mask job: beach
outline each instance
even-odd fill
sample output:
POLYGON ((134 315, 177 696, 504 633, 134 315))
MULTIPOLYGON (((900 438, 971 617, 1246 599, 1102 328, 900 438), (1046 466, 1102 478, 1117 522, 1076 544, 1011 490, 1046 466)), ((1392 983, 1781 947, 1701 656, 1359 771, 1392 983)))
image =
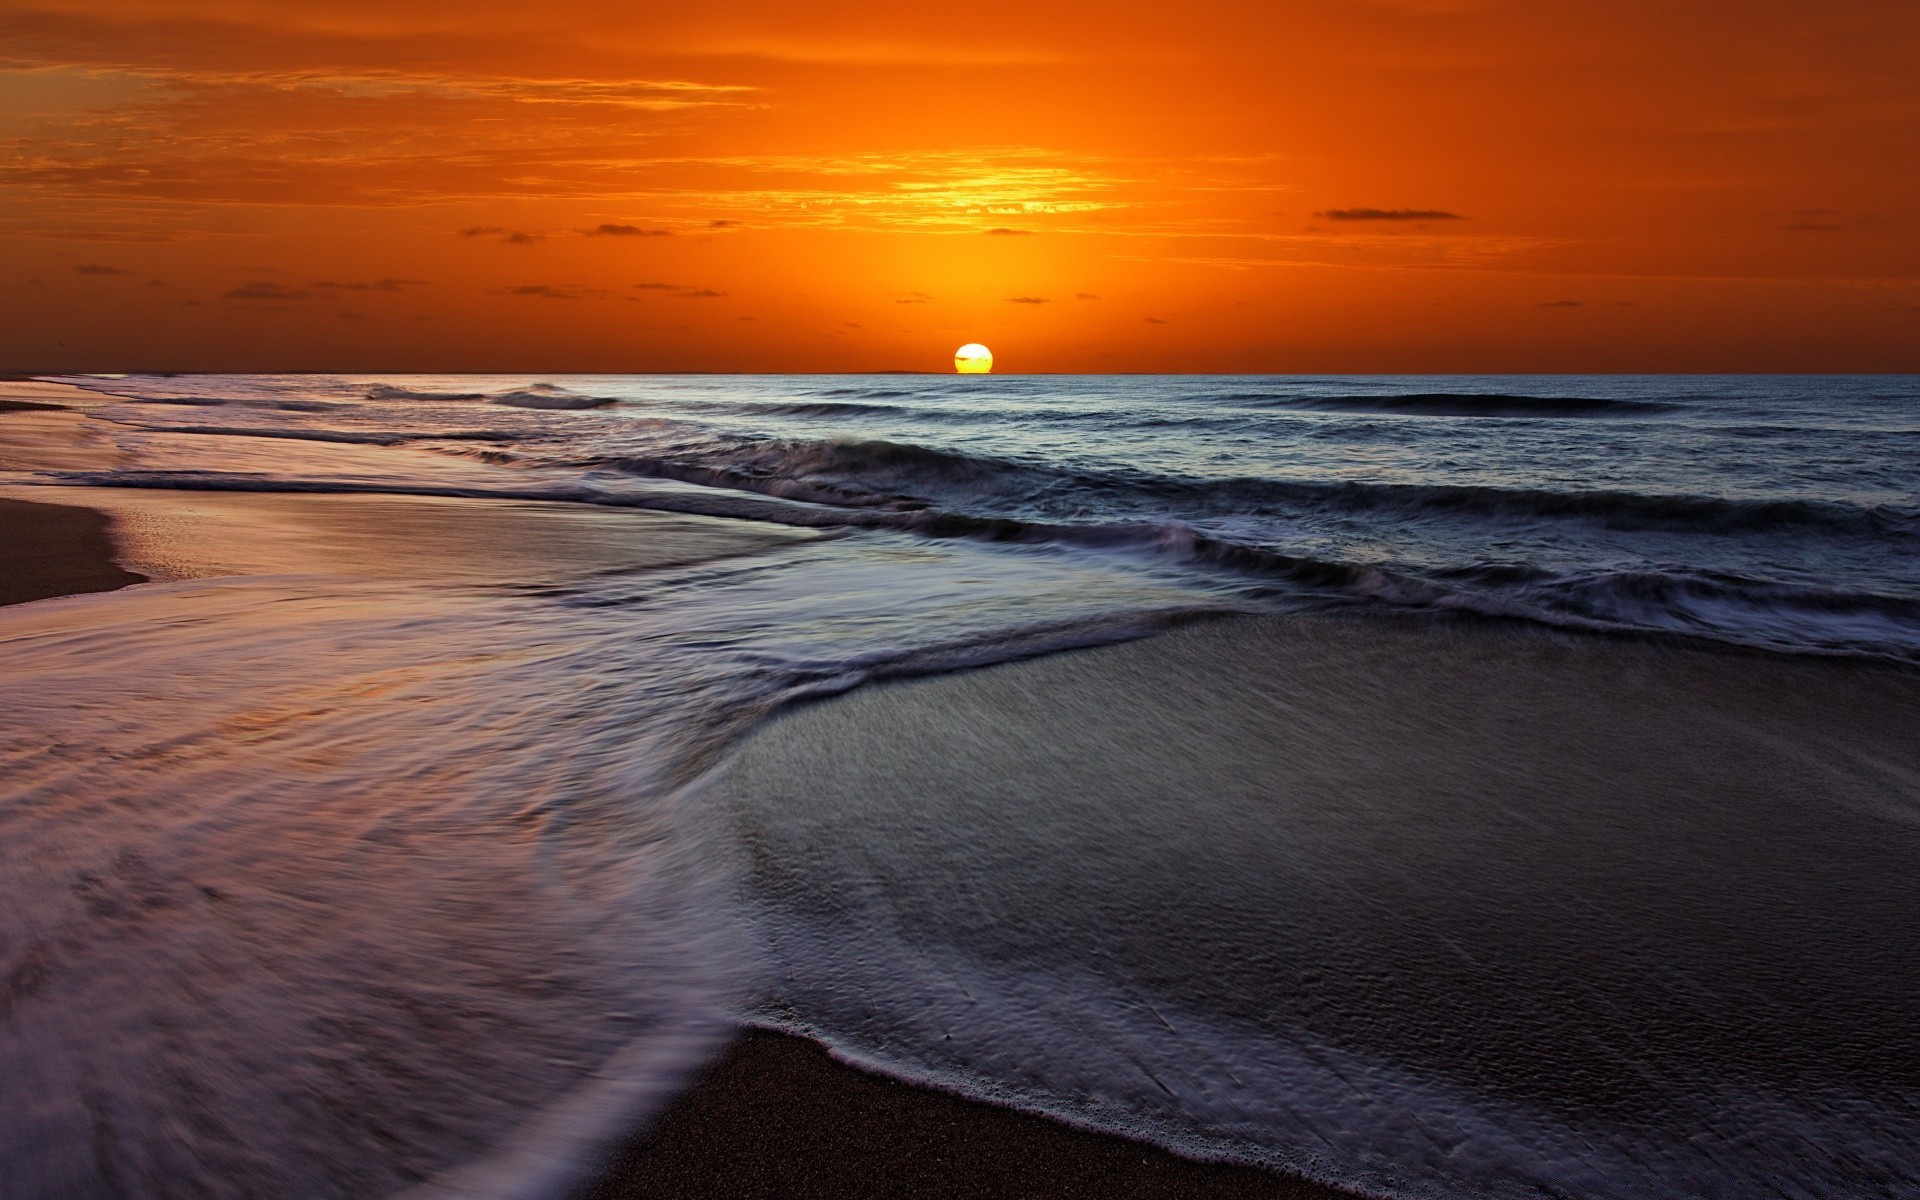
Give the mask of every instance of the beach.
MULTIPOLYGON (((691 1091, 618 1151, 600 1177, 577 1194, 582 1198, 939 1194, 953 1196, 1198 1196, 1332 1198, 1342 1193, 1268 1172, 1183 1159, 1158 1148, 1072 1129, 1005 1109, 903 1084, 836 1061, 814 1045, 766 1032, 747 1031, 714 1063, 688 1081, 691 1091)), ((172 580, 298 571, 524 586, 545 570, 556 583, 578 573, 651 567, 737 555, 806 535, 736 523, 541 505, 430 498, 235 496, 51 487, 21 490, 74 503, 0 499, 6 538, 0 542, 0 606, 110 589, 148 580, 118 565, 129 560, 172 580)), ((25 439, 8 443, 0 423, 0 441, 20 457, 25 439)))
MULTIPOLYGON (((895 510, 829 492, 818 473, 741 491, 593 465, 584 488, 545 461, 506 467, 499 411, 459 409, 453 431, 389 446, 336 416, 324 429, 149 421, 54 384, 20 384, 0 418, 5 599, 8 929, 1 1064, 36 1102, 1 1131, 29 1195, 158 1190, 171 1178, 237 1194, 690 1196, 1574 1196, 1894 1194, 1910 1178, 1920 973, 1920 672, 1889 654, 1763 648, 1817 609, 1805 601, 1743 643, 1647 628, 1559 627, 1444 603, 1268 605, 1096 547, 835 523, 895 510)), ((1849 604, 1819 638, 1883 638, 1880 599, 1849 604)), ((1774 507, 1763 516, 1889 536, 1877 525, 1774 507)), ((868 446, 863 470, 898 469, 868 446)))

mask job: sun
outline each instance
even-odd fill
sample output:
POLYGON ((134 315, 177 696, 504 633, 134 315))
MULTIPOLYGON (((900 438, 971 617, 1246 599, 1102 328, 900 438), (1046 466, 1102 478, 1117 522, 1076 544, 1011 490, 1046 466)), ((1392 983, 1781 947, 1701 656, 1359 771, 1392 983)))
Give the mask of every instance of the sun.
POLYGON ((993 364, 993 355, 986 346, 976 343, 968 343, 955 352, 954 361, 956 372, 966 374, 991 372, 993 364))

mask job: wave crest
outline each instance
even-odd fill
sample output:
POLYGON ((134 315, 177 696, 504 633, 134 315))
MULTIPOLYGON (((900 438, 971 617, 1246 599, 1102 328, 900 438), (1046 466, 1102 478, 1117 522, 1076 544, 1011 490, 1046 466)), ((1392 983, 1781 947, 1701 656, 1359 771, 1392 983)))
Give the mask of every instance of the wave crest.
POLYGON ((1305 396, 1276 393, 1240 393, 1226 397, 1230 401, 1260 407, 1336 412, 1391 413, 1430 416, 1586 417, 1655 414, 1676 411, 1680 406, 1664 402, 1594 397, 1565 397, 1492 393, 1416 393, 1363 396, 1305 396))

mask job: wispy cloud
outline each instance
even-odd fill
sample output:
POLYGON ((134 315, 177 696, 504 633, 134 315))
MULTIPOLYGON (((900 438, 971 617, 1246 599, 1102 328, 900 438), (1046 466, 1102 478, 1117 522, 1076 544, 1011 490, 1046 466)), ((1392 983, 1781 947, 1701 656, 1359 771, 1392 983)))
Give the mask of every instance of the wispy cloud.
POLYGON ((637 290, 656 292, 676 299, 718 299, 727 296, 726 292, 710 288, 655 282, 643 282, 632 285, 637 290))
POLYGON ((534 244, 542 239, 543 235, 494 226, 475 226, 459 230, 459 236, 469 239, 494 237, 502 244, 525 246, 534 244))
POLYGON ((123 276, 133 274, 130 270, 113 266, 93 263, 83 263, 76 265, 73 269, 75 273, 84 276, 123 276))
POLYGON ((1536 307, 1547 308, 1577 308, 1584 307, 1584 301, 1573 299, 1563 299, 1552 301, 1540 302, 1536 307))
POLYGON ((1075 299, 1081 301, 1096 301, 1101 299, 1100 295, 1089 292, 1079 292, 1075 294, 1075 299))
POLYGON ((893 293, 896 304, 923 304, 932 302, 933 298, 931 294, 915 291, 893 293))
POLYGON ((653 238, 672 236, 672 231, 659 228, 645 228, 630 224, 603 223, 584 232, 589 236, 630 238, 634 237, 653 238))
POLYGON ((426 281, 421 280, 388 277, 373 281, 352 281, 348 282, 326 281, 313 282, 307 286, 316 290, 399 293, 409 287, 424 286, 426 281))
POLYGON ((1384 209, 1368 207, 1325 210, 1314 214, 1320 218, 1338 221, 1413 222, 1465 219, 1459 214, 1438 209, 1384 209))
POLYGON ((251 280, 225 293, 224 297, 232 300, 266 302, 283 302, 305 300, 314 295, 310 290, 289 287, 267 280, 251 280))
POLYGON ((1026 305, 1039 305, 1049 303, 1049 298, 1029 296, 1008 297, 1007 303, 1026 305))
POLYGON ((1149 316, 1143 319, 1143 323, 1154 325, 1165 325, 1169 322, 1159 318, 1149 316))
POLYGON ((593 289, 541 284, 526 284, 500 289, 494 289, 492 294, 504 296, 550 299, 555 300, 576 300, 585 296, 599 294, 593 289))
POLYGON ((1036 231, 1010 227, 994 227, 984 231, 987 236, 1010 237, 1036 236, 1036 231))

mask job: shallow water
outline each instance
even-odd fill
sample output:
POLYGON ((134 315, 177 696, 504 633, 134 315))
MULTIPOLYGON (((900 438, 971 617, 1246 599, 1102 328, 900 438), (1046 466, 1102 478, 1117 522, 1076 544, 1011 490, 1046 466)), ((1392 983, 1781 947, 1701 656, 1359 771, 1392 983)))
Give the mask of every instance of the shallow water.
MULTIPOLYGON (((1 1076, 32 1081, 0 1126, 10 1194, 385 1195, 462 1170, 458 1191, 551 1195, 602 1139, 656 1107, 736 1015, 794 972, 819 1003, 795 1023, 883 1066, 1197 1149, 1282 1161, 1392 1194, 1430 1194, 1448 1174, 1515 1195, 1657 1195, 1661 1171, 1518 1095, 1439 1070, 1389 1018, 1375 1037, 1242 1010, 1248 990, 1205 966, 1087 957, 1116 908, 1050 903, 1049 950, 946 937, 886 875, 924 879, 928 823, 855 822, 880 843, 851 860, 804 846, 845 813, 769 812, 757 826, 805 879, 862 900, 844 928, 757 910, 736 812, 718 814, 705 774, 740 734, 790 700, 1140 635, 1203 613, 1459 608, 1555 625, 1680 633, 1780 652, 1911 663, 1920 653, 1920 388, 1914 379, 1398 379, 177 377, 76 379, 112 402, 90 412, 126 456, 116 469, 14 475, 8 483, 512 497, 743 517, 824 530, 831 536, 730 559, 519 588, 281 576, 169 583, 0 611, 1 1076), (949 1053, 945 1000, 967 994, 972 1041, 949 1053), (1410 1140, 1394 1114, 1443 1114, 1456 1133, 1410 1140), (1256 1063, 1298 1092, 1219 1081, 1256 1063), (1066 1044, 1083 1046, 1074 1074, 1033 1073, 1066 1044), (878 1004, 887 1039, 850 1037, 878 1004)), ((1819 1134, 1837 1153, 1776 1195, 1881 1194, 1911 1166, 1897 1151, 1915 1100, 1895 1087, 1819 1134)), ((1295 904, 1255 871, 1205 877, 1218 846, 1193 845, 1161 886, 1225 889, 1215 908, 1265 914, 1295 904)), ((991 911, 1018 912, 1068 875, 1004 873, 1017 837, 961 874, 991 911)), ((1284 823, 1254 821, 1228 844, 1304 854, 1284 823)), ((1771 1168, 1737 1154, 1713 1167, 1732 1196, 1771 1168)), ((1078 826, 1044 842, 1080 868, 1103 861, 1078 826)), ((1729 1126, 1766 1127, 1753 1090, 1734 1089, 1729 1126)), ((1651 1118, 1661 1147, 1690 1117, 1651 1118)), ((1160 828, 1161 814, 1086 814, 1160 828)))

